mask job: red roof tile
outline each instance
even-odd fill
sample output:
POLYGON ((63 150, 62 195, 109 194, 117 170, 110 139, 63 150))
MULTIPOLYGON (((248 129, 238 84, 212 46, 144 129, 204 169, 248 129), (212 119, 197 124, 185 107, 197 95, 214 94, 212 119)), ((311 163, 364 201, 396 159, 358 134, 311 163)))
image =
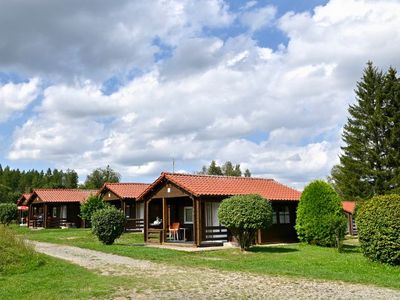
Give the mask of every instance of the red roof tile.
POLYGON ((121 198, 128 198, 135 199, 147 189, 150 185, 145 183, 105 183, 99 192, 100 193, 105 192, 103 191, 109 190, 116 195, 121 198))
POLYGON ((301 194, 299 191, 279 183, 272 179, 268 179, 248 177, 218 176, 181 174, 173 173, 162 173, 160 177, 140 195, 139 199, 143 197, 148 193, 160 182, 165 178, 195 196, 225 196, 251 194, 258 194, 263 197, 270 200, 288 200, 299 201, 301 194))
POLYGON ((354 201, 342 201, 342 206, 344 211, 352 214, 354 213, 356 205, 356 202, 354 201))
POLYGON ((43 202, 83 202, 92 194, 96 194, 98 190, 93 190, 71 189, 34 189, 33 193, 39 197, 43 202))

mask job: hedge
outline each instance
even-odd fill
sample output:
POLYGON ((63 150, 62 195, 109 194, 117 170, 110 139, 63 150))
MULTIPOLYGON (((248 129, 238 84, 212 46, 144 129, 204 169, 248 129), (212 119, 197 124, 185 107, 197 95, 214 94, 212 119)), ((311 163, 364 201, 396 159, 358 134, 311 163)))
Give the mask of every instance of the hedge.
POLYGON ((359 207, 356 220, 357 229, 362 251, 365 256, 374 261, 378 261, 393 265, 400 265, 400 195, 396 195, 377 196, 366 201, 359 207))

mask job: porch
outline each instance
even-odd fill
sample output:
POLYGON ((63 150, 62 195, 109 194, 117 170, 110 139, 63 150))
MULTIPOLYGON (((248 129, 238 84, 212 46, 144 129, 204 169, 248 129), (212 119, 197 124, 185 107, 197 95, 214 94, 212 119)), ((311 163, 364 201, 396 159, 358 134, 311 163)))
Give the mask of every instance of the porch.
POLYGON ((217 214, 219 202, 205 201, 187 196, 173 197, 153 198, 145 202, 145 242, 149 243, 166 244, 191 247, 196 246, 222 246, 224 242, 228 241, 228 230, 223 226, 219 224, 217 214))
POLYGON ((76 227, 80 227, 82 222, 79 217, 80 207, 80 203, 70 203, 66 204, 60 203, 35 203, 30 206, 28 217, 28 227, 35 228, 47 228, 76 227))
POLYGON ((144 228, 144 202, 136 202, 135 200, 115 199, 110 199, 112 200, 105 199, 106 203, 107 203, 123 211, 126 218, 125 231, 130 232, 142 232, 144 228))

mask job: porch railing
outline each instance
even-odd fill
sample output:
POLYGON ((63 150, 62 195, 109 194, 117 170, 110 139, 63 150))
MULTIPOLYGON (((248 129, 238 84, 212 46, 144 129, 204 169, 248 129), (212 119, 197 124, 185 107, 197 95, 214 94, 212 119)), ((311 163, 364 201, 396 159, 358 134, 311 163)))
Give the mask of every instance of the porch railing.
POLYGON ((228 231, 226 227, 222 226, 205 226, 203 230, 203 236, 202 240, 205 241, 227 241, 228 239, 228 231))
POLYGON ((48 218, 47 221, 46 227, 54 228, 63 227, 61 226, 66 226, 67 220, 66 218, 56 218, 50 217, 52 218, 48 218))
POLYGON ((35 218, 31 218, 30 217, 28 226, 33 228, 42 227, 43 227, 44 223, 43 224, 43 219, 35 218))
POLYGON ((163 229, 159 229, 149 228, 147 231, 147 242, 154 243, 162 243, 163 241, 164 235, 164 231, 163 229))
POLYGON ((128 218, 126 219, 125 230, 128 231, 140 231, 144 229, 144 219, 138 219, 128 218))

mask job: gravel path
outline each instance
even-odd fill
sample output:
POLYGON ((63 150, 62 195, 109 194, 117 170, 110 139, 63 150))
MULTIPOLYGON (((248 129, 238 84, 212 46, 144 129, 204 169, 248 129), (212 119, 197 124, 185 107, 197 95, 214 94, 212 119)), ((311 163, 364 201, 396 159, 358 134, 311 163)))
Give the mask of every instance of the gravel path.
POLYGON ((243 299, 400 299, 400 291, 384 288, 355 284, 317 280, 301 279, 286 277, 255 275, 246 273, 221 271, 204 268, 180 267, 166 265, 91 250, 68 246, 37 242, 32 242, 37 251, 55 257, 60 258, 107 276, 134 276, 138 281, 147 283, 139 288, 133 286, 131 290, 119 290, 112 299, 243 299))

